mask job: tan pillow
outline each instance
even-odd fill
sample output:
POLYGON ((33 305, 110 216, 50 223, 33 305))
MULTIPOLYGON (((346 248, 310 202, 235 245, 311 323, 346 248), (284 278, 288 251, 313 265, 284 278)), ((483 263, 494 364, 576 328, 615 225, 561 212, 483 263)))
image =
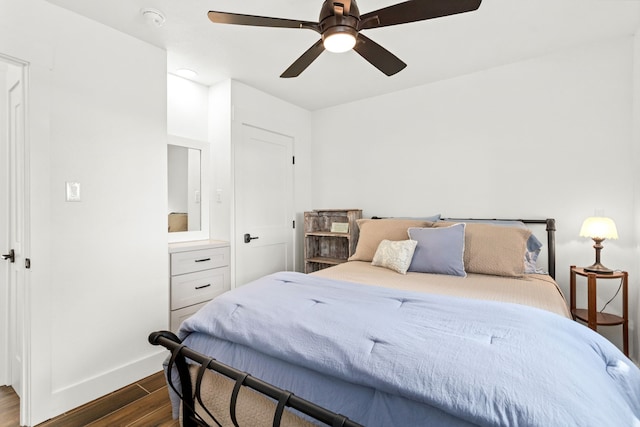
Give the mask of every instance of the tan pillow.
POLYGON ((169 213, 168 216, 168 232, 175 232, 188 231, 188 215, 185 213, 169 213))
POLYGON ((360 219, 356 221, 359 228, 359 237, 355 253, 347 260, 352 261, 372 261, 372 260, 379 245, 382 240, 399 241, 408 239, 408 228, 413 227, 430 227, 435 224, 429 221, 394 219, 360 219))
MULTIPOLYGON (((493 225, 480 223, 466 223, 465 232, 464 265, 466 273, 473 273, 515 277, 522 276, 525 270, 524 260, 526 249, 526 243, 532 233, 529 229, 493 225)), ((453 222, 443 221, 436 223, 435 227, 452 226, 453 222)))

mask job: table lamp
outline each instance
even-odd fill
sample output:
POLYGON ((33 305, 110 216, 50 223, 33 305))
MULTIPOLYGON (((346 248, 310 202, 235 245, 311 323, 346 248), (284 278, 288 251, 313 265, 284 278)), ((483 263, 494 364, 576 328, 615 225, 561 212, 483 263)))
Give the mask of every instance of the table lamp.
POLYGON ((583 269, 588 272, 593 272, 601 274, 613 274, 614 271, 604 266, 600 261, 600 253, 603 247, 602 242, 606 239, 617 239, 618 237, 616 226, 612 219, 605 217, 589 217, 584 221, 580 231, 580 237, 589 237, 595 242, 594 247, 596 256, 595 263, 583 269))

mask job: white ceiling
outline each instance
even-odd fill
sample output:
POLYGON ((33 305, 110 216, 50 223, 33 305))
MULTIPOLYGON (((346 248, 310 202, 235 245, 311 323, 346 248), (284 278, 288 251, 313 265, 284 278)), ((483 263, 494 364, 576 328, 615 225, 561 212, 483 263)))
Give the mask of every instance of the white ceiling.
MULTIPOLYGON (((73 11, 167 50, 169 73, 183 67, 195 69, 200 74, 194 80, 207 85, 231 78, 310 110, 314 110, 399 90, 541 55, 557 50, 606 38, 633 35, 640 26, 640 0, 483 0, 478 11, 414 23, 363 31, 369 37, 393 53, 409 65, 393 77, 387 77, 353 51, 341 54, 325 52, 297 78, 283 80, 278 76, 320 37, 310 30, 251 27, 210 23, 206 15, 209 10, 296 19, 316 22, 323 0, 47 0, 51 3, 73 11), (140 11, 145 8, 159 9, 166 17, 166 23, 158 29, 150 25, 142 18, 140 11)), ((359 0, 358 6, 362 14, 396 3, 400 0, 359 0)))

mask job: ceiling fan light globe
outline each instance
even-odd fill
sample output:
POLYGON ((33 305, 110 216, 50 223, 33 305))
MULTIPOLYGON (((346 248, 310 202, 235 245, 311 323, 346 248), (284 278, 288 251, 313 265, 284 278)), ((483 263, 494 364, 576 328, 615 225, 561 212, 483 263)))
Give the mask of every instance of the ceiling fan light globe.
POLYGON ((330 52, 339 53, 345 52, 351 50, 355 45, 356 41, 356 37, 350 33, 344 32, 338 32, 329 35, 325 37, 323 41, 325 49, 330 52))

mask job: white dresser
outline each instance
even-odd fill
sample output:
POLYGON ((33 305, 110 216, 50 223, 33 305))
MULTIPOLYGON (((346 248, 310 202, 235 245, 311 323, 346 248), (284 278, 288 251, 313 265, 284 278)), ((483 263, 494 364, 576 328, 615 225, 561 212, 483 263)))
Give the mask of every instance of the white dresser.
POLYGON ((230 289, 229 242, 212 240, 173 243, 169 245, 170 267, 170 327, 172 332, 176 332, 182 322, 193 314, 210 300, 216 296, 230 289))

